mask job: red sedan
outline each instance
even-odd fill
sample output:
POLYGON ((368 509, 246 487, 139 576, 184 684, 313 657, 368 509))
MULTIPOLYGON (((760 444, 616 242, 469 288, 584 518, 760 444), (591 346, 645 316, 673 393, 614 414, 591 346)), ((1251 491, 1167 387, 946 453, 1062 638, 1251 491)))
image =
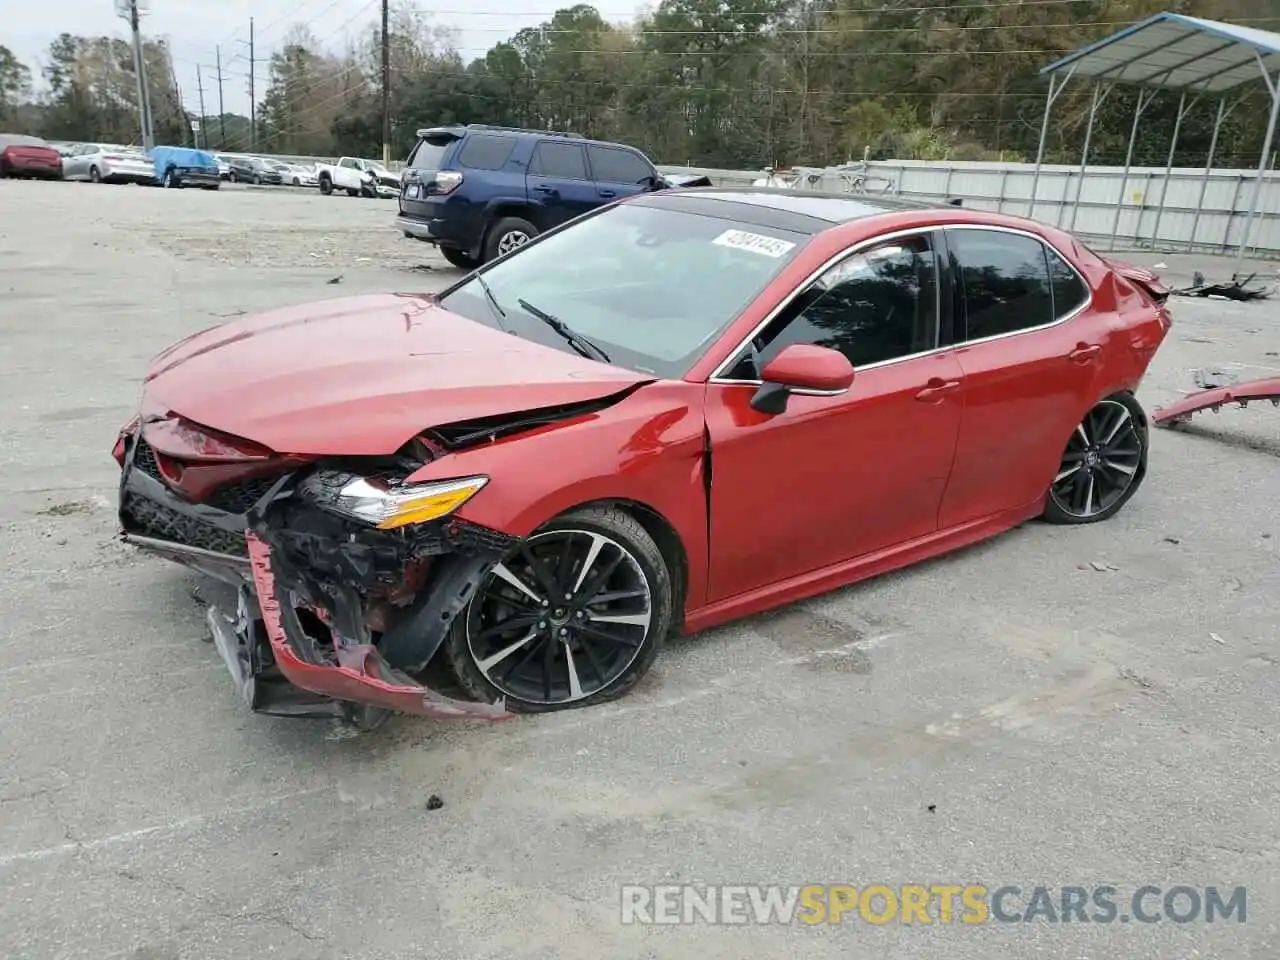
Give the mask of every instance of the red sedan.
POLYGON ((62 179, 62 155, 41 138, 24 135, 0 133, 0 177, 33 177, 47 179, 62 179))
POLYGON ((140 413, 119 435, 120 519, 127 541, 232 583, 238 599, 207 611, 217 645, 250 706, 266 714, 339 715, 370 725, 392 712, 490 717, 598 703, 630 690, 650 667, 669 633, 694 631, 832 589, 990 537, 1033 517, 1070 525, 1111 518, 1140 488, 1147 465, 1148 420, 1133 394, 1172 323, 1154 275, 1098 257, 1065 233, 1025 220, 958 208, 774 190, 708 188, 644 195, 591 213, 468 275, 439 295, 395 294, 339 299, 264 314, 200 332, 158 355, 147 373, 140 413), (413 679, 440 654, 467 697, 447 698, 413 679))

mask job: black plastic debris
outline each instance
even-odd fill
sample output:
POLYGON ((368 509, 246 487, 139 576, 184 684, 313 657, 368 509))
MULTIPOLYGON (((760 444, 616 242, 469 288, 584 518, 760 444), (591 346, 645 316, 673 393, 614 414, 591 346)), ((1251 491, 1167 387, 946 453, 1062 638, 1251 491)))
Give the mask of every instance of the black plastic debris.
POLYGON ((426 803, 426 809, 429 811, 434 811, 442 808, 444 804, 442 799, 439 795, 431 794, 426 803))
POLYGON ((1240 301, 1248 301, 1264 299, 1271 295, 1271 288, 1253 284, 1257 274, 1253 273, 1241 280, 1238 274, 1234 274, 1229 282, 1217 283, 1206 283, 1203 273, 1195 271, 1192 286, 1173 290, 1173 295, 1225 299, 1240 301))

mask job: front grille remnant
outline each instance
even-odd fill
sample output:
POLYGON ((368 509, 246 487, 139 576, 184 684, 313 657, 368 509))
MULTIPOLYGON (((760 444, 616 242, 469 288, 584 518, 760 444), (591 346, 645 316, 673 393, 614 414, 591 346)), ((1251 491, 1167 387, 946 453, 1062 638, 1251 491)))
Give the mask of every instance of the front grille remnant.
POLYGON ((278 480, 279 476, 270 476, 247 479, 226 484, 216 489, 205 501, 209 506, 235 514, 244 514, 256 504, 278 480))
POLYGON ((158 503, 133 494, 126 494, 121 510, 121 516, 127 530, 146 536, 225 554, 247 557, 247 547, 244 535, 230 532, 178 512, 158 503))
POLYGON ((154 452, 147 442, 140 437, 136 439, 137 447, 134 457, 134 466, 152 478, 164 481, 154 452))

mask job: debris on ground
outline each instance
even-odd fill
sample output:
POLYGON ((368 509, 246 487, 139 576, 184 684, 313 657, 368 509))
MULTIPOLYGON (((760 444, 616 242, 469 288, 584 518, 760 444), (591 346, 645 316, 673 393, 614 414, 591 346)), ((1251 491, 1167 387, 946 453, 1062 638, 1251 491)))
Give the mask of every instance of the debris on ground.
POLYGON ((1221 645, 1225 645, 1225 641, 1219 634, 1212 632, 1209 635, 1215 642, 1221 645))
POLYGON ((1181 542, 1179 538, 1173 537, 1163 537, 1164 542, 1169 543, 1175 545, 1179 545, 1181 542))
POLYGON ((1205 390, 1228 386, 1239 381, 1237 377, 1219 368, 1202 368, 1193 372, 1194 381, 1198 387, 1205 390))
POLYGON ((1268 298, 1272 288, 1257 285, 1250 287, 1258 274, 1254 273, 1241 280, 1238 274, 1234 274, 1229 282, 1217 283, 1206 283, 1203 273, 1196 271, 1193 275, 1193 284, 1189 287, 1171 290, 1174 295, 1182 296, 1249 301, 1268 298))
POLYGON ((1119 568, 1105 561, 1090 561, 1089 565, 1093 570, 1101 572, 1111 572, 1118 571, 1119 568))
POLYGON ((431 794, 426 803, 426 810, 431 811, 441 809, 444 805, 442 798, 439 795, 431 794))
POLYGON ((1195 373, 1196 383, 1202 388, 1167 406, 1157 408, 1150 419, 1159 426, 1171 426, 1188 422, 1194 413, 1207 409, 1217 413, 1224 404, 1233 403, 1245 409, 1251 401, 1270 401, 1273 406, 1280 407, 1280 378, 1271 378, 1240 383, 1231 375, 1219 370, 1202 370, 1195 373))
POLYGON ((334 277, 327 281, 327 284, 332 285, 339 284, 343 279, 341 275, 334 277))

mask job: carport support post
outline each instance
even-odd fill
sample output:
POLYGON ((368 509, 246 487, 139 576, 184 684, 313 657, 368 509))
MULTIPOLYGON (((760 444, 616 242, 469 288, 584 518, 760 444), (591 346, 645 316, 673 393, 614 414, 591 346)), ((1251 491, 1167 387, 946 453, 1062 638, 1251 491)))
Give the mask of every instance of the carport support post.
POLYGON ((1034 171, 1029 208, 1027 215, 1029 219, 1034 213, 1042 164, 1045 152, 1050 118, 1053 105, 1075 70, 1075 66, 1059 81, 1055 75, 1051 73, 1048 92, 1043 117, 1034 171))
POLYGON ((1114 250, 1116 246, 1120 222, 1122 216, 1128 177, 1131 170, 1136 138, 1142 114, 1155 95, 1154 91, 1149 93, 1143 88, 1139 88, 1132 127, 1126 155, 1126 160, 1121 182, 1120 195, 1118 199, 1109 249, 1114 250))
POLYGON ((1075 196, 1072 206, 1071 217, 1066 229, 1070 231, 1074 229, 1087 168, 1088 159, 1097 112, 1110 90, 1110 87, 1104 89, 1102 84, 1095 82, 1092 92, 1086 130, 1081 157, 1080 169, 1075 196))
MULTIPOLYGON (((1252 194, 1249 211, 1243 229, 1236 261, 1236 274, 1241 272, 1254 220, 1257 214, 1263 182, 1268 170, 1271 152, 1275 137, 1277 123, 1280 118, 1280 74, 1273 80, 1264 67, 1264 77, 1272 99, 1272 107, 1264 140, 1257 176, 1252 194)), ((1260 67, 1262 62, 1259 56, 1260 67)))
POLYGON ((1180 98, 1165 171, 1160 201, 1151 237, 1152 251, 1156 249, 1159 242, 1159 229, 1165 207, 1165 203, 1180 132, 1180 127, 1188 108, 1186 104, 1187 95, 1184 91, 1180 98))
POLYGON ((1212 134, 1198 201, 1195 210, 1187 246, 1187 252, 1193 251, 1201 214, 1205 201, 1222 124, 1228 112, 1227 99, 1225 95, 1220 101, 1216 118, 1213 127, 1212 134))

